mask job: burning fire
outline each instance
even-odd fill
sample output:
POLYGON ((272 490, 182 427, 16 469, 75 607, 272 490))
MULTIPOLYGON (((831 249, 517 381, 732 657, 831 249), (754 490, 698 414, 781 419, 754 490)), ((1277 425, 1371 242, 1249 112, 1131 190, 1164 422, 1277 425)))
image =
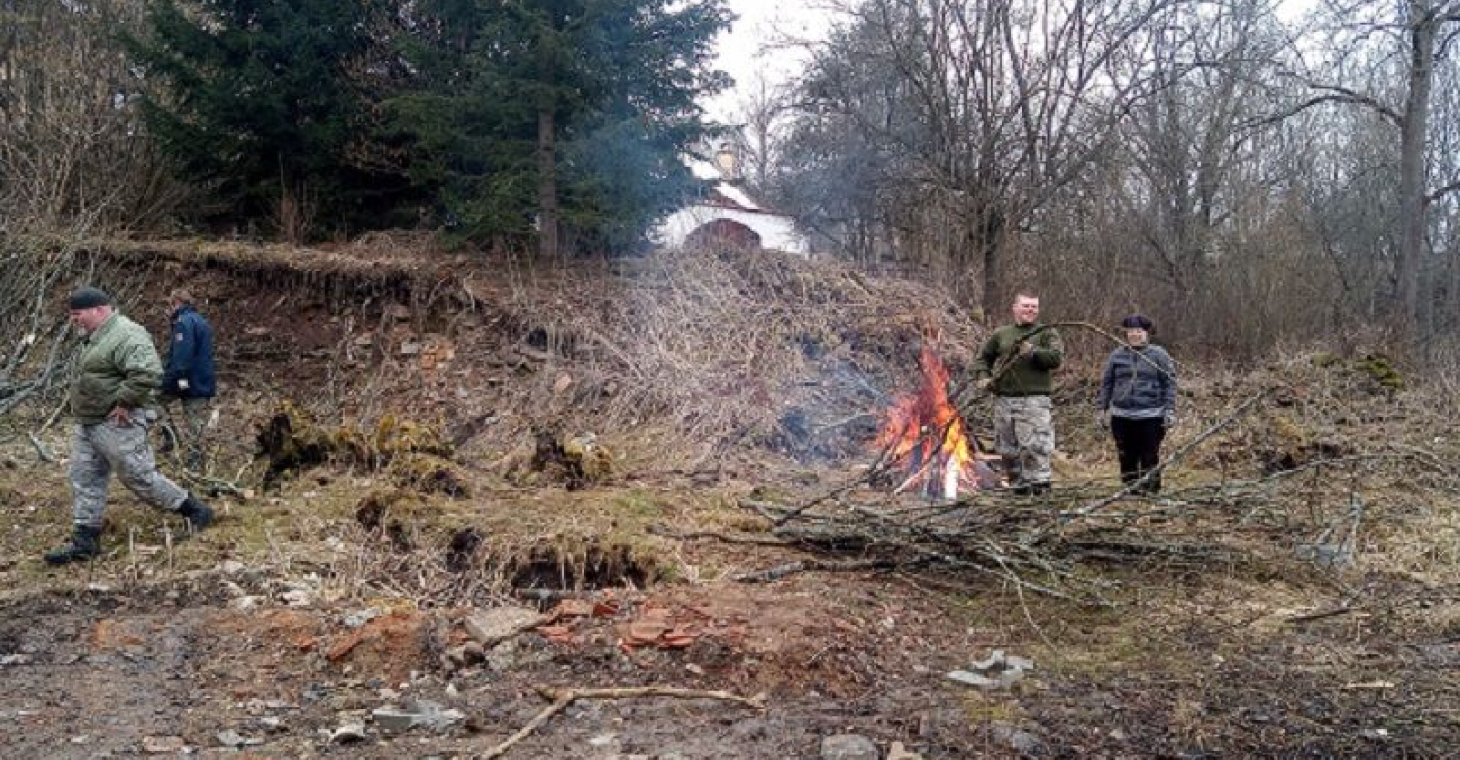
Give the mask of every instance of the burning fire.
POLYGON ((983 467, 976 459, 977 444, 967 433, 964 422, 948 396, 949 372, 926 340, 920 354, 921 382, 915 394, 900 396, 886 413, 886 419, 876 440, 879 450, 888 452, 885 459, 893 472, 903 471, 908 475, 894 490, 899 493, 914 488, 925 496, 956 499, 961 488, 976 490, 981 486, 978 468, 983 467))

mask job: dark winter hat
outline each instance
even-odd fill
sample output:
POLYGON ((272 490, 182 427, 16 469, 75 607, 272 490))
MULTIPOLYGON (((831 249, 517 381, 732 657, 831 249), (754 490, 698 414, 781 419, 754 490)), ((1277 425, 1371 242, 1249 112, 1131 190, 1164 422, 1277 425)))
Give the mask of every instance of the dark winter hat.
POLYGON ((83 287, 74 291, 70 296, 68 302, 69 310, 80 310, 111 304, 110 297, 102 290, 92 287, 83 287))
POLYGON ((1133 314, 1124 318, 1121 323, 1121 328, 1135 328, 1150 332, 1154 326, 1151 320, 1144 316, 1139 314, 1133 314))

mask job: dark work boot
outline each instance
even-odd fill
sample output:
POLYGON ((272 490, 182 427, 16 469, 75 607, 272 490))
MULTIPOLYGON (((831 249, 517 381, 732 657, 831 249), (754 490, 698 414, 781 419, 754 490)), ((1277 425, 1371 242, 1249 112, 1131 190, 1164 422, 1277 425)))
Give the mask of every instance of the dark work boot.
POLYGON ((64 565, 72 562, 88 560, 100 554, 99 538, 101 532, 100 528, 80 525, 75 525, 71 541, 45 554, 43 559, 50 565, 64 565))
POLYGON ((1019 458, 1015 457, 1001 457, 1001 468, 1003 477, 1005 481, 1012 485, 1016 485, 1022 481, 1022 468, 1019 458))
POLYGON ((1147 482, 1145 489, 1146 495, 1155 496, 1159 494, 1162 488, 1161 473, 1157 473, 1150 476, 1147 482))
POLYGON ((213 510, 207 505, 199 500, 190 492, 178 510, 179 514, 185 518, 193 531, 200 531, 210 526, 213 521, 213 510))

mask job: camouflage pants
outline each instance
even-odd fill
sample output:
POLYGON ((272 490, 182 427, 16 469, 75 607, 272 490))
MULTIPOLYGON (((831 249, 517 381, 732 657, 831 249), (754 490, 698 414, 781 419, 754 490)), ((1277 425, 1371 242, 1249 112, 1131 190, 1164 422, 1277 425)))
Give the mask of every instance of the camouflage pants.
POLYGON ((995 398, 994 409, 995 433, 995 449, 1002 458, 1013 485, 1049 483, 1052 479, 1051 458, 1055 445, 1055 440, 1051 414, 1051 403, 1048 396, 1007 397, 1000 396, 995 398))
POLYGON ((175 397, 164 397, 164 408, 174 431, 177 435, 179 447, 185 456, 184 460, 192 470, 201 470, 204 463, 204 434, 208 421, 211 404, 211 398, 175 397), (180 408, 180 415, 174 405, 180 408))
POLYGON ((114 469, 120 481, 143 501, 153 506, 170 511, 177 511, 187 497, 187 493, 157 470, 147 435, 148 428, 156 418, 155 412, 135 411, 131 425, 122 426, 110 420, 98 424, 76 425, 69 469, 69 478, 73 493, 73 518, 76 525, 101 528, 106 504, 110 474, 114 469))

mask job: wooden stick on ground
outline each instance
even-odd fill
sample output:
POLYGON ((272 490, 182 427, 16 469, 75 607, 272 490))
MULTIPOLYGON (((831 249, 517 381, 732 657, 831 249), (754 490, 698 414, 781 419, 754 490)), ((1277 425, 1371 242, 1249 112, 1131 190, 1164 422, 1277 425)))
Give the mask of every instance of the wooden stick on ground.
POLYGON ((483 760, 490 760, 501 757, 514 746, 530 735, 554 716, 579 699, 613 699, 659 697, 668 697, 688 699, 714 699, 738 703, 759 710, 765 709, 764 701, 758 697, 747 698, 726 691, 714 690, 698 690, 656 686, 641 687, 595 688, 563 688, 539 687, 539 693, 553 701, 518 731, 482 756, 483 760))
POLYGON ((891 569, 917 565, 926 563, 912 560, 903 562, 889 559, 866 559, 862 560, 832 561, 808 560, 787 563, 763 570, 736 575, 732 580, 745 583, 759 583, 776 581, 797 573, 814 571, 825 572, 854 572, 866 570, 891 569))
POLYGON ((733 535, 712 531, 680 532, 666 526, 658 525, 651 525, 647 530, 649 534, 667 538, 690 541, 704 539, 714 539, 725 543, 736 544, 786 547, 794 547, 793 542, 775 538, 766 538, 755 536, 733 535))
POLYGON ((54 456, 34 432, 28 432, 27 434, 30 442, 36 451, 39 458, 43 461, 49 463, 54 463, 57 461, 54 456))

